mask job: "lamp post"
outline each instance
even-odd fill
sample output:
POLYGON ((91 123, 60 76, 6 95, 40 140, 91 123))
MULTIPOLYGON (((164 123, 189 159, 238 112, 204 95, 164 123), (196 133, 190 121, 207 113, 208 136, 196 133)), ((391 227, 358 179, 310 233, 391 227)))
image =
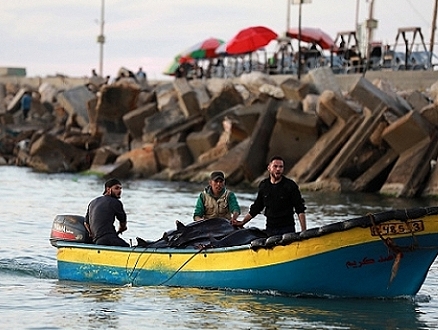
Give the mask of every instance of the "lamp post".
POLYGON ((297 76, 299 81, 301 77, 301 31, 301 12, 302 4, 305 3, 311 3, 311 0, 293 0, 293 4, 298 4, 299 6, 298 26, 298 71, 297 76))
POLYGON ((102 0, 101 10, 100 29, 100 33, 97 38, 97 42, 100 44, 99 61, 99 75, 102 76, 103 76, 103 47, 105 42, 104 29, 104 0, 102 0))

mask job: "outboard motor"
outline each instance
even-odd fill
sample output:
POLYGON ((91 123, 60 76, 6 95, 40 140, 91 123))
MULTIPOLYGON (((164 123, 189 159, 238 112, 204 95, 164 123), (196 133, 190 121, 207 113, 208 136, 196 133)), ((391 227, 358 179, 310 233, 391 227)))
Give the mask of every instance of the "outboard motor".
POLYGON ((50 238, 50 242, 55 248, 58 241, 68 241, 80 243, 92 243, 87 230, 84 225, 84 216, 76 215, 57 215, 54 220, 52 226, 50 238))

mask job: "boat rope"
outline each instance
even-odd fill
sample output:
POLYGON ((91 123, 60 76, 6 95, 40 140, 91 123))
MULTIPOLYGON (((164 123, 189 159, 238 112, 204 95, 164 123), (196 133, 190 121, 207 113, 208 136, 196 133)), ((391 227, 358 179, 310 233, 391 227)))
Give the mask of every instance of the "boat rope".
POLYGON ((199 250, 195 253, 180 266, 174 273, 165 280, 158 284, 158 286, 164 285, 169 281, 186 265, 196 256, 207 248, 207 246, 201 245, 199 250))
MULTIPOLYGON (((149 260, 153 253, 157 251, 157 248, 150 252, 148 251, 149 255, 142 264, 138 268, 138 263, 142 255, 145 254, 145 250, 139 253, 134 265, 131 270, 129 270, 128 263, 132 252, 134 252, 136 247, 134 247, 129 253, 126 263, 125 267, 127 274, 128 278, 130 278, 130 283, 133 284, 140 272, 149 260), (135 271, 135 276, 134 274, 135 271)), ((163 285, 173 278, 181 269, 191 261, 194 257, 207 248, 208 246, 200 245, 200 249, 195 253, 190 256, 190 258, 185 261, 173 274, 163 281, 156 285, 160 286, 163 285)))
POLYGON ((419 248, 418 242, 413 230, 410 224, 406 221, 411 235, 413 239, 413 243, 409 246, 401 247, 396 244, 390 237, 384 238, 376 224, 374 214, 368 213, 372 226, 373 231, 378 235, 387 248, 395 254, 395 258, 391 270, 391 274, 388 286, 389 287, 396 276, 398 271, 401 259, 403 255, 403 252, 407 252, 412 251, 419 248))
POLYGON ((141 257, 145 252, 143 251, 140 253, 138 253, 138 256, 133 267, 132 267, 131 271, 129 271, 128 264, 131 254, 139 246, 135 246, 130 252, 127 259, 125 267, 127 274, 128 278, 130 278, 131 284, 134 284, 134 282, 140 272, 140 271, 148 261, 152 255, 153 252, 156 252, 157 248, 149 254, 149 256, 143 263, 140 267, 139 269, 137 266, 139 261, 141 257), (133 276, 135 270, 136 272, 135 276, 133 276))

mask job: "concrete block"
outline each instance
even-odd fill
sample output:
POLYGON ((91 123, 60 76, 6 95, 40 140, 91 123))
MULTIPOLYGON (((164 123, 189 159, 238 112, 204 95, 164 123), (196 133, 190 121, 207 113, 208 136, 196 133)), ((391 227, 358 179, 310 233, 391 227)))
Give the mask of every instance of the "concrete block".
POLYGON ((330 90, 327 90, 322 93, 319 98, 319 102, 325 107, 322 107, 332 112, 332 114, 341 120, 346 121, 352 116, 354 116, 358 113, 353 109, 351 108, 349 104, 345 101, 343 97, 330 90))
POLYGON ((12 99, 7 105, 7 111, 13 113, 18 112, 16 111, 20 110, 21 106, 20 102, 22 97, 25 93, 27 90, 27 88, 20 88, 17 93, 16 93, 12 99))
POLYGON ((126 160, 105 165, 97 166, 93 168, 93 172, 100 174, 103 178, 107 179, 116 177, 119 178, 129 178, 131 175, 132 162, 128 159, 126 159, 126 160))
POLYGON ((347 122, 337 121, 331 126, 329 130, 320 137, 314 145, 292 168, 287 175, 293 178, 299 183, 314 181, 323 170, 326 165, 331 161, 334 156, 342 147, 359 125, 362 118, 357 115, 350 118, 347 122))
POLYGON ((434 104, 430 104, 424 107, 419 111, 422 116, 423 117, 430 123, 436 127, 438 127, 438 104, 432 103, 434 104))
POLYGON ((259 175, 263 173, 267 165, 267 157, 269 149, 269 142, 271 138, 272 132, 276 122, 276 115, 278 108, 282 103, 274 98, 270 98, 265 112, 261 113, 256 125, 250 138, 249 146, 242 159, 242 167, 245 178, 250 182, 256 179, 259 175))
POLYGON ((337 81, 335 76, 332 71, 330 67, 320 67, 309 71, 306 77, 309 82, 315 87, 317 92, 320 94, 327 90, 333 91, 336 94, 340 96, 342 95, 342 91, 340 86, 337 81))
POLYGON ((223 144, 218 144, 212 148, 201 154, 198 158, 198 162, 203 163, 210 163, 215 161, 227 154, 229 150, 227 144, 221 143, 223 144))
POLYGON ((432 138, 428 137, 401 153, 397 161, 384 184, 380 190, 380 194, 398 197, 412 198, 419 194, 426 178, 429 174, 431 169, 431 161, 436 159, 438 152, 438 145, 436 137, 432 138))
POLYGON ((119 153, 114 149, 108 146, 104 146, 102 147, 97 149, 95 153, 91 167, 91 169, 100 166, 114 163, 119 155, 119 153))
POLYGON ((374 146, 378 147, 382 147, 383 138, 382 135, 383 131, 385 130, 388 125, 388 124, 386 121, 382 120, 381 122, 377 124, 377 126, 374 131, 370 136, 369 138, 369 142, 374 146))
POLYGON ((427 197, 425 198, 431 197, 435 198, 438 197, 438 166, 436 166, 436 160, 432 162, 434 164, 432 168, 430 176, 426 183, 426 185, 421 195, 423 197, 427 197))
POLYGON ((309 84, 298 80, 293 78, 288 78, 280 84, 280 88, 283 90, 284 96, 286 99, 299 101, 303 100, 306 96, 308 94, 312 91, 309 84))
POLYGON ((63 92, 59 93, 57 99, 60 104, 66 111, 70 116, 76 116, 76 120, 81 127, 85 127, 89 122, 87 103, 91 100, 97 97, 84 86, 78 86, 67 90, 63 92))
POLYGON ((433 104, 424 94, 419 91, 415 90, 417 91, 410 91, 408 95, 405 96, 406 101, 408 102, 412 109, 416 111, 420 111, 425 107, 426 107, 431 104, 433 104))
MULTIPOLYGON (((248 138, 238 144, 231 149, 221 157, 206 167, 205 175, 209 175, 212 171, 217 170, 225 171, 226 176, 227 184, 231 185, 235 185, 241 182, 245 179, 245 176, 241 166, 245 152, 249 148, 250 138, 248 138)), ((204 176, 204 178, 208 178, 208 176, 204 176)))
POLYGON ((329 127, 331 127, 336 121, 338 117, 323 103, 322 103, 318 100, 316 108, 316 113, 318 117, 323 123, 329 127))
POLYGON ((398 154, 402 154, 406 150, 410 148, 426 138, 431 134, 431 128, 425 119, 423 119, 419 113, 414 111, 412 111, 407 114, 388 126, 382 133, 383 138, 398 154))
POLYGON ((380 106, 380 109, 376 109, 374 113, 370 111, 365 111, 361 123, 329 164, 324 170, 317 180, 323 180, 329 178, 337 178, 341 177, 342 173, 349 164, 364 145, 380 123, 387 108, 380 106))
POLYGON ((366 79, 362 77, 359 77, 349 92, 350 96, 361 104, 366 107, 372 111, 379 108, 382 104, 386 106, 390 112, 394 113, 398 117, 400 117, 411 111, 410 107, 400 103, 392 97, 381 90, 366 79))
POLYGON ((268 75, 259 71, 252 71, 249 73, 244 73, 239 76, 238 81, 250 91, 257 96, 260 92, 260 88, 264 85, 266 85, 277 86, 276 82, 268 75))
POLYGON ((28 165, 38 172, 52 173, 71 172, 78 172, 89 168, 88 152, 79 149, 69 144, 64 142, 49 134, 44 134, 31 144, 29 152, 30 157, 29 160, 28 165))
POLYGON ((205 109, 208 105, 211 99, 211 97, 210 93, 207 88, 205 81, 203 80, 194 79, 189 82, 196 94, 197 99, 199 103, 199 105, 201 109, 205 109))
POLYGON ((195 116, 200 114, 200 108, 196 93, 188 82, 186 78, 178 78, 174 80, 174 87, 178 97, 179 103, 180 108, 183 114, 187 117, 195 116))
POLYGON ((143 142, 154 142, 156 135, 160 132, 165 128, 177 124, 183 123, 185 120, 185 116, 183 115, 178 107, 174 107, 167 110, 158 112, 151 116, 145 118, 145 124, 143 128, 143 142))
POLYGON ((157 106, 159 110, 160 111, 164 111, 176 106, 178 103, 178 97, 173 84, 172 82, 168 82, 170 83, 161 84, 156 87, 155 88, 156 97, 157 101, 157 106))
POLYGON ((130 173, 136 178, 147 178, 157 173, 158 171, 158 164, 155 153, 154 148, 154 144, 150 143, 145 143, 141 148, 137 148, 133 150, 124 153, 117 158, 116 163, 120 163, 129 160, 133 166, 130 169, 130 173))
POLYGON ((213 97, 210 103, 203 112, 205 119, 209 120, 213 118, 222 112, 227 110, 239 104, 243 104, 243 99, 240 94, 232 84, 226 84, 223 89, 219 95, 213 97))
POLYGON ((169 142, 157 144, 155 148, 155 153, 158 161, 159 167, 164 168, 168 168, 174 170, 179 170, 184 168, 188 166, 193 163, 193 158, 188 147, 186 143, 180 142, 175 142, 171 141, 169 142))
POLYGON ((186 141, 188 147, 195 160, 202 154, 207 151, 213 148, 216 144, 219 138, 219 131, 209 130, 207 131, 193 132, 188 135, 186 141))
POLYGON ((1 113, 0 116, 0 124, 3 125, 7 125, 12 124, 14 123, 14 119, 12 114, 10 113, 1 113))
POLYGON ((5 84, 1 83, 0 84, 0 114, 5 113, 6 111, 6 89, 5 84))
POLYGON ((304 113, 311 114, 313 115, 316 114, 316 110, 319 98, 319 95, 313 94, 308 94, 302 101, 302 108, 304 113))
POLYGON ((266 110, 266 103, 255 103, 250 105, 246 106, 240 104, 233 107, 223 112, 210 120, 205 124, 204 129, 209 130, 217 130, 219 131, 223 129, 223 123, 225 118, 230 119, 249 135, 253 132, 254 128, 261 113, 266 110))
POLYGON ((380 174, 386 170, 395 163, 398 157, 397 153, 390 148, 382 157, 358 177, 352 184, 352 190, 360 192, 361 191, 365 191, 372 181, 376 179, 380 174))
POLYGON ((136 107, 139 108, 140 108, 150 103, 157 103, 156 96, 155 92, 153 91, 140 90, 137 100, 137 103, 136 107))
POLYGON ((275 155, 281 155, 285 159, 286 171, 290 169, 295 163, 311 149, 318 139, 318 118, 314 115, 306 114, 299 110, 288 108, 284 106, 280 106, 276 115, 276 123, 273 129, 269 145, 268 159, 275 155))
MULTIPOLYGON (((164 142, 174 138, 174 136, 179 135, 183 136, 185 140, 185 138, 190 132, 194 131, 198 131, 203 128, 204 122, 204 118, 200 115, 196 116, 193 116, 185 120, 181 121, 182 122, 177 121, 167 127, 165 127, 155 135, 155 140, 158 142, 164 142)), ((181 138, 180 142, 183 140, 181 138)))
POLYGON ((133 139, 140 138, 143 134, 143 130, 145 123, 145 118, 149 117, 158 112, 157 107, 155 103, 150 103, 146 105, 136 109, 129 112, 123 116, 123 121, 133 139))
POLYGON ((106 85, 101 88, 96 107, 98 122, 106 120, 107 121, 122 121, 122 117, 129 112, 136 108, 138 96, 140 92, 140 88, 136 85, 106 85))
POLYGON ((411 104, 404 99, 400 93, 398 93, 396 89, 392 83, 388 80, 379 78, 380 79, 374 79, 372 83, 381 90, 392 98, 399 104, 404 108, 412 110, 412 108, 411 104))

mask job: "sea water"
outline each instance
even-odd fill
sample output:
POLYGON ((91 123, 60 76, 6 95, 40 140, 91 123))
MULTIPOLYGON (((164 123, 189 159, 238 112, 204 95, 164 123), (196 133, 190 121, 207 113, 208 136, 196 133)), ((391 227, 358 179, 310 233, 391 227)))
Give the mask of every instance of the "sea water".
MULTIPOLYGON (((84 214, 89 200, 103 193, 103 181, 97 177, 74 174, 40 174, 26 168, 4 166, 0 168, 1 196, 1 223, 2 232, 0 255, 0 329, 136 329, 148 327, 158 329, 438 329, 438 261, 433 264, 422 288, 414 299, 381 300, 365 299, 336 299, 292 297, 256 293, 184 288, 115 286, 59 281, 57 277, 56 249, 48 243, 52 222, 56 214, 84 214)), ((135 242, 135 237, 154 240, 160 238, 164 232, 175 228, 175 220, 190 223, 197 196, 204 185, 146 180, 127 180, 123 182, 122 200, 128 215, 128 231, 122 235, 125 240, 135 242)), ((309 228, 374 212, 393 209, 436 205, 438 201, 426 199, 406 199, 388 198, 372 194, 348 194, 305 192, 309 228)), ((244 214, 255 197, 256 189, 236 190, 244 214)), ((251 226, 264 227, 263 215, 251 220, 251 226)))

